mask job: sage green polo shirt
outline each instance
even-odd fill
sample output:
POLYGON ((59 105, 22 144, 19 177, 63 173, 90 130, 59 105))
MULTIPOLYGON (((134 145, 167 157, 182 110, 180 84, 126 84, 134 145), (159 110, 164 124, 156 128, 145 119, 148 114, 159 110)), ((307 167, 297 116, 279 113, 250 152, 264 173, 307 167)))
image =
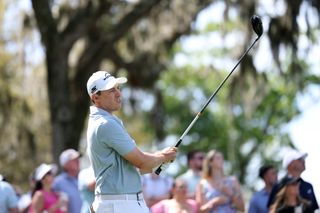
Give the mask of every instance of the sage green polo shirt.
POLYGON ((135 149, 136 143, 130 136, 123 125, 122 121, 120 119, 104 110, 91 105, 87 133, 87 152, 93 168, 96 179, 96 186, 95 193, 96 195, 105 194, 126 194, 137 193, 141 191, 142 187, 140 174, 136 167, 135 167, 122 157, 135 149))

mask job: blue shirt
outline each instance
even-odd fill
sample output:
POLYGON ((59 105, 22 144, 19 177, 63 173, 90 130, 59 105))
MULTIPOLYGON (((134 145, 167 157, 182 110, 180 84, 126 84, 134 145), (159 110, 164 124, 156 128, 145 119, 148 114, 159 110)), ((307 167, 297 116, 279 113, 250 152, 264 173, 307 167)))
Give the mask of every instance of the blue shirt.
POLYGON ((134 166, 123 157, 135 149, 136 145, 134 141, 127 132, 120 119, 104 110, 91 105, 87 133, 87 152, 93 168, 96 179, 96 183, 95 194, 130 194, 137 193, 142 191, 142 187, 140 174, 136 167, 134 166))
POLYGON ((267 204, 269 196, 269 194, 264 187, 264 189, 263 189, 259 191, 254 194, 250 201, 248 212, 249 213, 268 213, 268 209, 267 204))
POLYGON ((0 213, 7 213, 9 209, 13 208, 17 208, 18 203, 18 199, 14 190, 12 186, 8 183, 0 180, 0 213))
POLYGON ((201 178, 202 177, 193 171, 194 170, 188 169, 186 172, 179 176, 177 177, 182 179, 185 180, 188 185, 188 192, 195 193, 196 189, 197 186, 201 178))
POLYGON ((68 212, 71 213, 81 213, 82 201, 78 187, 78 180, 76 177, 72 177, 63 171, 62 173, 55 178, 53 185, 53 189, 58 192, 63 192, 67 194, 68 196, 68 212))

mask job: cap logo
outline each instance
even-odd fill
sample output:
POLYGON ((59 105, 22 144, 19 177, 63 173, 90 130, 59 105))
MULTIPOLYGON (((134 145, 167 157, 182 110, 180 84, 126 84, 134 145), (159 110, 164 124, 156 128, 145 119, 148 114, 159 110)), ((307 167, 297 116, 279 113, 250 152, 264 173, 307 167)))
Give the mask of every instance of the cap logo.
POLYGON ((110 77, 112 76, 108 73, 105 73, 105 78, 102 80, 105 80, 109 78, 110 77))
POLYGON ((91 89, 91 93, 94 93, 97 89, 97 87, 95 86, 91 89))

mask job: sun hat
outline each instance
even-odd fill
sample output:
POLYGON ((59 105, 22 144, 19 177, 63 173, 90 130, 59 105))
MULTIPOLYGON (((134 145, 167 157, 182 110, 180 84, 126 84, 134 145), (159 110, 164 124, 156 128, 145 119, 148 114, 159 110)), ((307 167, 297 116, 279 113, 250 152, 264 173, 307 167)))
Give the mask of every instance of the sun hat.
POLYGON ((94 73, 93 73, 87 82, 87 91, 89 95, 90 96, 100 91, 108 90, 112 88, 117 84, 122 84, 127 82, 127 78, 123 77, 116 78, 107 72, 105 71, 98 71, 94 73))
POLYGON ((79 152, 73 149, 68 149, 64 150, 60 155, 59 158, 59 162, 62 167, 71 160, 73 160, 80 157, 82 155, 79 152))
POLYGON ((47 173, 52 172, 54 174, 56 174, 57 170, 57 166, 54 164, 46 164, 44 163, 42 164, 38 167, 36 168, 35 175, 35 180, 38 181, 42 180, 47 173))
POLYGON ((285 153, 282 164, 283 164, 283 167, 286 168, 289 166, 292 161, 300 159, 305 159, 308 155, 307 153, 296 151, 298 150, 291 149, 293 150, 289 150, 285 153))

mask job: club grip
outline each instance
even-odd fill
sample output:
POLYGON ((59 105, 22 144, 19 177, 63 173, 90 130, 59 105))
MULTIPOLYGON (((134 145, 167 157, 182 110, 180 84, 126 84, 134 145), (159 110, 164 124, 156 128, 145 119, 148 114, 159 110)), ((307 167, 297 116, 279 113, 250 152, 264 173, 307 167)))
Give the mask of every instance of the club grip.
POLYGON ((155 170, 155 174, 160 175, 160 174, 162 170, 161 166, 162 168, 162 164, 155 170))
MULTIPOLYGON (((171 163, 174 161, 172 160, 171 162, 163 163, 155 170, 155 174, 159 175, 161 173, 162 169, 163 166, 167 165, 168 167, 169 163, 171 163)), ((180 138, 177 142, 175 146, 175 147, 179 147, 180 143, 181 144, 183 136, 181 137, 180 138)), ((189 131, 188 128, 187 131, 189 131)), ((186 133, 187 132, 183 133, 186 134, 186 133)))
POLYGON ((167 169, 169 166, 173 161, 169 161, 171 162, 165 162, 160 165, 155 171, 155 174, 159 175, 162 171, 163 170, 167 169))

